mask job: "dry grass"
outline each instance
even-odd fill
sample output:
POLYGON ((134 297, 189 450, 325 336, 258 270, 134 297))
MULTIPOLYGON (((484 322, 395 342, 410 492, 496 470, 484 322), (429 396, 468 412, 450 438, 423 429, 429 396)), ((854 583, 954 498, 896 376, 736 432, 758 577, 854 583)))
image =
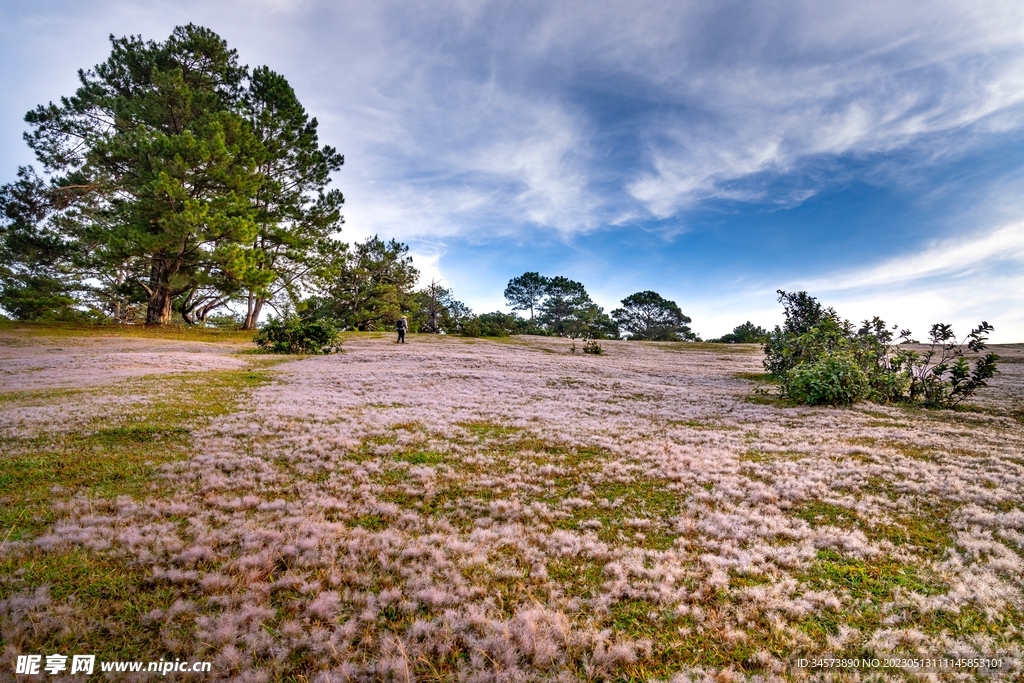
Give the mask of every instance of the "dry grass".
MULTIPOLYGON (((606 342, 602 357, 568 355, 568 341, 519 338, 504 343, 415 336, 403 348, 380 336, 349 336, 345 354, 269 365, 259 356, 238 355, 238 340, 101 339, 5 329, 0 370, 33 366, 34 372, 10 371, 0 385, 2 448, 0 551, 0 671, 20 652, 97 653, 101 659, 212 659, 215 679, 258 680, 803 680, 817 674, 795 666, 798 657, 1017 655, 1023 648, 1024 426, 1019 418, 1023 364, 1011 362, 976 410, 944 413, 863 405, 846 410, 804 408, 748 399, 761 374, 757 347, 606 342)), ((1020 676, 1019 663, 1008 659, 999 677, 1020 676)), ((939 679, 970 679, 974 671, 944 671, 939 679)))

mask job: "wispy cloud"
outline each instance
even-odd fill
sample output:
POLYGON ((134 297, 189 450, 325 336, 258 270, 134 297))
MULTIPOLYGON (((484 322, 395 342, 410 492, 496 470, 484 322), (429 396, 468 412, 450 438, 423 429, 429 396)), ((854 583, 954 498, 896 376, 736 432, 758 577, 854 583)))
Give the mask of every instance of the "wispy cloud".
POLYGON ((932 277, 945 275, 959 277, 975 272, 980 268, 994 269, 1007 262, 1012 262, 1024 269, 1024 221, 1008 225, 984 235, 965 238, 937 241, 923 247, 918 252, 887 260, 879 264, 822 279, 805 282, 805 288, 815 291, 833 291, 868 288, 909 283, 932 277))
MULTIPOLYGON (((977 125, 978 130, 1018 130, 1024 122, 1024 40, 1014 28, 1024 21, 1024 10, 1011 2, 974 9, 955 3, 925 7, 915 3, 861 4, 846 6, 674 3, 595 3, 584 6, 569 3, 440 5, 427 12, 400 11, 386 4, 360 13, 359 22, 387 40, 387 50, 358 42, 342 54, 360 65, 345 81, 346 97, 360 106, 342 105, 338 125, 370 133, 351 152, 391 160, 376 173, 377 186, 408 185, 417 196, 472 193, 476 201, 441 201, 438 215, 415 226, 388 225, 404 233, 504 234, 518 224, 570 234, 638 217, 668 218, 711 198, 797 204, 829 184, 820 176, 781 197, 765 189, 765 176, 797 175, 826 157, 879 154, 910 148, 920 155, 957 154, 972 146, 968 139, 952 145, 940 136, 977 125)), ((380 189, 367 195, 369 203, 393 205, 394 198, 380 189)))

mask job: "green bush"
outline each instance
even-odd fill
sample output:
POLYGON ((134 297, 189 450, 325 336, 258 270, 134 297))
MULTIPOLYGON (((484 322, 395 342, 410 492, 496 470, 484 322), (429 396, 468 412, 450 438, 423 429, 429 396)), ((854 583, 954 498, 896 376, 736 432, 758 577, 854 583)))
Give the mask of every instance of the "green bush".
POLYGON ((783 396, 797 402, 812 405, 846 405, 867 397, 870 389, 867 375, 863 371, 852 353, 846 352, 829 352, 813 361, 795 366, 784 374, 781 380, 781 389, 783 396))
POLYGON ((911 377, 903 372, 895 372, 891 370, 872 368, 872 372, 868 375, 869 391, 866 398, 876 403, 885 404, 897 403, 906 400, 912 381, 911 377))
POLYGON ((997 372, 998 355, 990 352, 981 357, 981 352, 986 348, 987 334, 994 329, 988 322, 983 321, 962 340, 958 340, 950 325, 941 323, 933 325, 929 333, 930 348, 921 354, 911 351, 901 351, 899 357, 911 379, 910 396, 912 400, 918 398, 928 407, 953 408, 971 397, 980 388, 987 386, 987 380, 992 378, 997 372), (967 350, 978 355, 972 369, 964 355, 965 345, 967 350))
POLYGON ((993 326, 984 321, 960 341, 947 324, 933 324, 930 334, 930 348, 921 352, 900 347, 910 339, 910 331, 887 326, 879 317, 864 321, 857 330, 848 320, 841 320, 833 308, 824 308, 806 292, 788 293, 779 290, 779 300, 784 306, 786 319, 783 326, 777 326, 764 344, 766 370, 779 380, 782 395, 801 403, 838 405, 866 399, 879 403, 919 402, 928 407, 953 408, 974 395, 997 371, 998 355, 991 353, 981 355, 993 326), (972 366, 965 356, 966 351, 977 355, 972 366))
POLYGON ((296 316, 285 318, 270 318, 259 330, 254 339, 258 347, 270 353, 295 354, 315 354, 329 352, 340 345, 337 331, 333 323, 323 319, 305 321, 296 316))
POLYGON ((749 321, 738 326, 734 327, 733 331, 716 339, 709 339, 708 343, 724 343, 728 344, 745 343, 754 343, 765 344, 769 339, 769 332, 760 326, 755 325, 749 321))
POLYGON ((592 339, 585 342, 582 349, 584 353, 596 355, 601 355, 603 352, 601 345, 595 340, 592 339))

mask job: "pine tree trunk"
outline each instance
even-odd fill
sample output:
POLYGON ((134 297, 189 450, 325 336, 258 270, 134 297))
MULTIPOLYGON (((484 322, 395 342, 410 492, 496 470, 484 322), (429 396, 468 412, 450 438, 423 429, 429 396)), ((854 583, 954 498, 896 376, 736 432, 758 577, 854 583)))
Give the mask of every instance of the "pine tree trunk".
POLYGON ((171 270, 162 262, 155 261, 151 267, 150 286, 151 294, 148 300, 147 308, 146 325, 151 326, 167 325, 171 323, 172 309, 172 294, 170 286, 171 270))
POLYGON ((247 297, 247 311, 245 320, 242 327, 243 330, 255 330, 255 318, 254 314, 255 302, 255 296, 250 292, 247 297))
POLYGON ((153 293, 148 299, 146 325, 149 326, 167 325, 171 323, 172 308, 172 298, 168 286, 160 284, 154 287, 153 293))
POLYGON ((255 330, 257 325, 262 308, 266 300, 265 297, 258 297, 251 294, 249 296, 246 319, 242 327, 243 330, 255 330))

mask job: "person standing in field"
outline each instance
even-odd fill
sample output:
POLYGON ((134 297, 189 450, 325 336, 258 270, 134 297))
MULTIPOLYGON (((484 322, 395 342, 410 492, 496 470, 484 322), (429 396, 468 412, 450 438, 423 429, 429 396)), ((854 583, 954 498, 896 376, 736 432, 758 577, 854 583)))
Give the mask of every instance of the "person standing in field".
POLYGON ((398 334, 398 339, 396 343, 405 343, 405 335, 408 329, 408 323, 407 316, 402 316, 397 322, 396 326, 398 334))

